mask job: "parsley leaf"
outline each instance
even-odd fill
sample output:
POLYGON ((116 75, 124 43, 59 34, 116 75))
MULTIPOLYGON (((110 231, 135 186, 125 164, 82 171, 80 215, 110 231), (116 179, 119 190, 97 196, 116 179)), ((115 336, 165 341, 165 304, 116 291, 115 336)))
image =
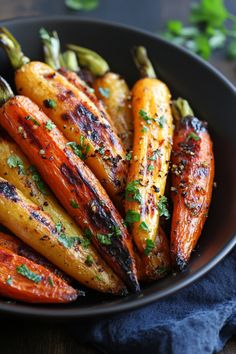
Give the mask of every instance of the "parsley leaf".
POLYGON ((74 209, 78 209, 79 207, 78 203, 74 200, 72 200, 71 199, 70 204, 74 209))
POLYGON ((139 182, 138 180, 134 180, 134 181, 129 182, 126 187, 125 192, 125 199, 128 201, 138 201, 136 202, 141 203, 142 199, 141 194, 137 186, 139 186, 139 182))
POLYGON ((159 149, 155 149, 157 150, 154 150, 152 155, 149 157, 148 156, 148 160, 152 161, 156 161, 158 156, 160 157, 161 155, 161 153, 159 149))
POLYGON ((99 242, 103 245, 111 245, 112 243, 111 239, 112 235, 113 234, 106 234, 108 235, 102 234, 97 234, 97 238, 99 242))
POLYGON ((40 175, 34 166, 30 166, 28 169, 28 170, 31 174, 32 178, 34 181, 38 189, 42 194, 47 195, 48 195, 48 193, 47 188, 40 175))
POLYGON ((16 270, 19 274, 32 281, 35 283, 39 283, 42 279, 42 276, 37 274, 32 271, 24 264, 21 264, 23 265, 17 267, 16 270))
POLYGON ((43 102, 45 107, 51 109, 52 109, 56 108, 57 104, 55 100, 53 99, 45 99, 43 102))
POLYGON ((168 201, 166 196, 162 196, 159 202, 158 203, 158 208, 160 216, 164 216, 167 220, 168 218, 169 220, 170 216, 169 212, 167 208, 167 203, 168 201))
POLYGON ((131 224, 137 222, 141 221, 140 220, 140 214, 137 212, 133 210, 128 210, 126 214, 125 221, 126 223, 131 224))
POLYGON ((83 160, 84 160, 89 156, 87 156, 90 149, 90 148, 89 144, 85 144, 85 137, 81 135, 80 138, 80 144, 79 144, 75 142, 68 142, 66 145, 71 147, 74 153, 83 160))
POLYGON ((109 98, 110 94, 110 89, 108 88, 99 87, 98 90, 101 95, 106 98, 109 98))
POLYGON ((190 141, 188 140, 193 139, 195 141, 199 141, 200 139, 200 138, 196 133, 192 132, 187 136, 186 141, 190 141))
POLYGON ((63 229, 63 224, 61 222, 57 222, 55 225, 55 229, 57 233, 61 233, 63 229))
POLYGON ((154 242, 150 239, 147 239, 146 242, 146 246, 144 252, 145 255, 149 255, 152 250, 155 246, 154 242))
POLYGON ((46 123, 45 128, 50 131, 56 127, 56 126, 52 121, 48 120, 46 123))
POLYGON ((228 16, 228 12, 224 5, 224 1, 222 0, 202 0, 198 3, 193 3, 190 17, 190 21, 193 23, 206 23, 209 25, 217 27, 221 27, 228 16))
POLYGON ((83 10, 88 11, 93 10, 97 8, 99 4, 99 0, 65 0, 65 4, 69 9, 77 11, 79 10, 83 10))
POLYGON ((34 125, 39 126, 40 126, 40 122, 39 124, 38 121, 33 118, 33 117, 28 115, 28 116, 25 117, 26 120, 31 121, 32 121, 34 125))
POLYGON ((23 162, 17 155, 10 155, 7 160, 7 163, 10 168, 18 168, 18 173, 21 174, 25 174, 25 170, 23 162))
POLYGON ((146 225, 146 221, 145 223, 144 221, 140 223, 139 228, 144 231, 149 232, 149 228, 147 224, 146 225))
POLYGON ((94 261, 93 262, 93 257, 90 255, 88 255, 85 262, 88 266, 91 266, 92 265, 94 261))
POLYGON ((132 158, 132 151, 128 152, 127 152, 126 156, 126 160, 130 161, 132 158))
POLYGON ((64 234, 60 234, 58 238, 58 241, 66 248, 71 249, 76 243, 80 242, 80 239, 78 237, 68 236, 64 234))

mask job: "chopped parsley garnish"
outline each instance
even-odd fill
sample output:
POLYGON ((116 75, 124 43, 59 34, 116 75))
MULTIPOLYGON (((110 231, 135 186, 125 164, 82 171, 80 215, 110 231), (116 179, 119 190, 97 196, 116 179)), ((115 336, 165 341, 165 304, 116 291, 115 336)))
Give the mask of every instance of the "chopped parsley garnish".
POLYGON ((126 160, 130 161, 132 158, 132 151, 128 152, 127 152, 126 156, 126 160))
POLYGON ((50 275, 48 278, 48 282, 52 288, 53 286, 54 288, 54 284, 55 285, 52 277, 50 275))
POLYGON ((137 186, 139 186, 139 182, 138 180, 134 180, 134 181, 129 182, 126 187, 125 192, 125 199, 128 201, 138 201, 136 202, 141 203, 142 199, 140 191, 137 186))
POLYGON ((151 122, 156 120, 157 119, 148 116, 147 112, 141 109, 139 112, 140 117, 145 120, 145 121, 147 124, 151 124, 151 122))
POLYGON ((192 132, 191 132, 187 137, 186 141, 190 141, 188 140, 193 139, 195 141, 199 141, 200 139, 200 138, 196 133, 192 132))
POLYGON ((152 161, 156 161, 158 156, 160 157, 161 155, 161 153, 159 149, 155 149, 157 150, 153 151, 153 153, 149 158, 148 156, 148 160, 152 161))
POLYGON ((152 250, 155 246, 154 242, 150 239, 147 239, 146 242, 146 246, 144 252, 145 255, 149 255, 152 250))
POLYGON ((32 271, 24 264, 21 264, 23 265, 17 267, 16 270, 19 274, 32 281, 36 283, 38 283, 42 280, 42 276, 37 274, 32 271))
POLYGON ((158 123, 161 128, 163 128, 166 121, 165 117, 163 116, 162 116, 158 119, 158 123))
POLYGON ((7 163, 10 168, 18 168, 18 173, 21 174, 25 174, 25 170, 23 162, 17 155, 10 155, 7 160, 7 163))
POLYGON ((98 281, 102 281, 102 276, 100 275, 96 275, 96 277, 95 277, 98 281))
POLYGON ((87 144, 85 144, 85 137, 81 135, 80 138, 80 144, 79 144, 75 142, 68 142, 66 145, 71 147, 74 153, 83 160, 85 160, 87 157, 88 153, 90 149, 90 146, 87 144))
POLYGON ((133 210, 128 210, 126 214, 125 221, 129 224, 136 223, 134 222, 139 222, 140 220, 140 214, 137 212, 133 210))
POLYGON ((120 229, 119 226, 114 226, 113 229, 114 236, 121 236, 121 234, 122 234, 120 229))
POLYGON ((28 170, 31 174, 32 178, 36 185, 39 191, 45 195, 48 195, 47 187, 46 186, 38 172, 34 166, 30 166, 28 169, 28 170))
POLYGON ((97 234, 97 238, 100 243, 104 245, 111 245, 112 243, 111 239, 112 235, 113 234, 104 235, 106 234, 97 234))
POLYGON ((103 146, 99 147, 99 149, 97 151, 102 155, 104 155, 105 151, 105 147, 103 146))
POLYGON ((78 243, 79 241, 80 243, 80 239, 77 237, 72 236, 68 236, 64 234, 60 234, 58 238, 58 241, 66 248, 70 249, 70 248, 74 247, 74 245, 78 243))
POLYGON ((79 241, 83 248, 86 249, 90 246, 91 243, 89 239, 79 239, 79 241))
POLYGON ((167 208, 167 203, 168 201, 166 196, 162 196, 159 202, 158 203, 158 208, 160 216, 164 216, 167 220, 168 218, 169 220, 170 216, 169 212, 167 208))
POLYGON ((63 224, 60 222, 59 222, 55 224, 55 229, 57 233, 61 233, 63 228, 63 224))
POLYGON ((79 207, 78 203, 74 200, 72 200, 71 199, 70 204, 74 209, 78 209, 79 207))
POLYGON ((11 286, 13 281, 11 276, 9 276, 6 282, 7 284, 11 286))
POLYGON ((45 128, 50 131, 56 127, 56 126, 52 121, 48 120, 46 123, 45 128))
POLYGON ((99 5, 99 0, 65 0, 65 4, 69 9, 77 11, 80 10, 88 11, 93 10, 99 5))
POLYGON ((87 228, 85 228, 84 231, 84 236, 89 240, 91 240, 93 236, 92 232, 87 228))
POLYGON ((146 221, 145 223, 144 221, 140 223, 139 228, 144 231, 149 232, 150 231, 148 225, 147 226, 146 221))
POLYGON ((101 95, 106 98, 109 98, 110 94, 110 92, 109 88, 107 88, 99 87, 98 89, 101 95))
POLYGON ((88 255, 85 262, 88 266, 91 266, 93 263, 93 257, 90 255, 88 255))
POLYGON ((144 126, 141 131, 142 133, 146 133, 148 130, 149 129, 145 126, 144 126))
POLYGON ((149 165, 147 169, 149 171, 153 171, 154 170, 154 166, 153 165, 149 165))
POLYGON ((32 121, 34 125, 40 126, 40 123, 36 122, 38 121, 36 120, 31 116, 29 116, 29 115, 24 118, 27 120, 28 120, 32 121))
POLYGON ((45 107, 51 109, 52 109, 56 108, 57 104, 55 100, 53 99, 45 99, 43 102, 45 107))
MULTIPOLYGON (((150 125, 152 121, 157 122, 162 129, 163 127, 165 122, 165 118, 166 117, 162 116, 159 118, 155 118, 148 116, 147 112, 143 110, 140 110, 139 113, 140 117, 145 120, 145 122, 149 125, 150 125)), ((142 132, 145 132, 149 129, 147 127, 143 127, 142 132)))

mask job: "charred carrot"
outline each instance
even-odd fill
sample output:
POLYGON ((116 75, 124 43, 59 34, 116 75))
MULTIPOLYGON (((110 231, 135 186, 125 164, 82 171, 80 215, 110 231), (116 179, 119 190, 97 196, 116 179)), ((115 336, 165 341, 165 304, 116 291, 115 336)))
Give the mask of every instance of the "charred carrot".
POLYGON ((62 279, 68 283, 72 283, 72 279, 64 273, 57 268, 45 258, 38 253, 15 236, 4 232, 0 232, 0 247, 2 247, 9 250, 18 255, 26 258, 37 264, 38 264, 46 268, 54 274, 62 279))
POLYGON ((154 243, 154 246, 151 242, 146 249, 146 252, 143 254, 141 256, 137 249, 134 249, 137 268, 137 272, 139 281, 145 283, 153 281, 158 280, 166 276, 171 270, 171 264, 169 244, 168 240, 162 228, 160 226, 154 243))
POLYGON ((169 217, 165 202, 166 200, 164 195, 172 143, 172 136, 173 132, 172 117, 170 106, 170 93, 166 85, 155 77, 155 73, 143 47, 138 47, 135 53, 135 59, 139 64, 146 63, 146 75, 148 76, 137 81, 132 90, 132 105, 134 120, 134 135, 133 154, 131 164, 128 175, 128 182, 125 194, 126 221, 130 224, 133 239, 141 254, 145 253, 148 248, 153 248, 159 224, 159 218, 163 215, 169 217))
MULTIPOLYGON (((108 266, 92 245, 88 244, 88 240, 86 236, 73 220, 58 203, 34 166, 30 165, 29 161, 14 141, 9 136, 6 132, 0 132, 0 177, 4 178, 11 183, 42 210, 46 212, 57 226, 58 230, 65 235, 70 235, 79 237, 81 241, 81 245, 77 245, 77 280, 81 283, 89 287, 99 291, 117 294, 123 291, 123 286, 121 281, 108 266), (87 243, 87 247, 82 246, 87 243)), ((47 125, 44 129, 52 129, 53 125, 47 125)))
POLYGON ((69 50, 63 53, 60 52, 60 41, 57 32, 55 31, 50 32, 45 30, 44 28, 41 28, 40 33, 40 37, 43 43, 45 62, 47 64, 53 69, 58 71, 62 75, 71 83, 86 95, 94 104, 98 109, 103 117, 108 120, 111 125, 113 130, 117 133, 116 129, 109 115, 104 108, 102 102, 98 99, 94 93, 92 88, 88 86, 86 82, 79 76, 82 75, 76 56, 76 55, 73 51, 69 50))
POLYGON ((17 96, 9 99, 0 110, 0 123, 20 146, 26 153, 31 162, 36 166, 42 176, 57 196, 57 197, 68 212, 89 236, 95 246, 115 272, 122 278, 131 289, 138 290, 139 288, 136 275, 136 270, 131 241, 126 228, 123 223, 121 218, 107 195, 105 191, 92 173, 79 157, 72 152, 70 147, 60 131, 55 127, 49 131, 46 126, 50 121, 48 117, 29 99, 23 96, 17 96))
POLYGON ((80 64, 89 69, 95 77, 93 85, 96 95, 103 103, 112 120, 115 127, 127 150, 132 149, 133 137, 133 121, 131 105, 131 93, 125 80, 119 75, 117 73, 111 72, 108 64, 102 57, 95 52, 89 49, 78 46, 69 43, 68 48, 77 54, 80 64))
POLYGON ((171 230, 171 256, 176 266, 183 269, 189 260, 191 253, 195 246, 200 236, 207 217, 211 199, 214 175, 214 157, 213 153, 212 142, 206 127, 206 123, 201 121, 195 117, 187 101, 179 99, 173 102, 174 113, 176 118, 176 125, 173 142, 172 161, 172 188, 173 210, 171 230))
POLYGON ((75 301, 79 293, 60 278, 42 266, 37 264, 26 258, 18 255, 8 249, 4 248, 0 246, 0 295, 25 302, 40 303, 67 303, 73 301, 75 301))
MULTIPOLYGON (((85 93, 79 90, 60 74, 42 62, 29 62, 20 50, 16 51, 16 39, 13 43, 12 37, 6 29, 2 28, 0 31, 0 44, 6 51, 14 68, 18 68, 15 75, 15 80, 17 91, 33 100, 53 121, 71 143, 74 153, 84 160, 100 181, 118 206, 122 209, 122 201, 121 194, 124 190, 126 179, 128 165, 126 159, 126 152, 119 137, 115 133, 112 129, 108 121, 103 116, 98 109, 85 93)), ((18 43, 17 49, 20 47, 18 43)))

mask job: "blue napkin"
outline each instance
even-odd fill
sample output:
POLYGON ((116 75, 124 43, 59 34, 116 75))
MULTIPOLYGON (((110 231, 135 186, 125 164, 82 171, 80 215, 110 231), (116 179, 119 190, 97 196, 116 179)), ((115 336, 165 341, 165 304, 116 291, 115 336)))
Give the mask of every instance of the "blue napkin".
POLYGON ((163 300, 132 312, 94 320, 93 322, 86 322, 76 328, 76 336, 80 342, 91 344, 105 353, 140 354, 186 354, 211 354, 221 350, 228 339, 236 333, 236 247, 231 253, 203 278, 196 283, 163 300))

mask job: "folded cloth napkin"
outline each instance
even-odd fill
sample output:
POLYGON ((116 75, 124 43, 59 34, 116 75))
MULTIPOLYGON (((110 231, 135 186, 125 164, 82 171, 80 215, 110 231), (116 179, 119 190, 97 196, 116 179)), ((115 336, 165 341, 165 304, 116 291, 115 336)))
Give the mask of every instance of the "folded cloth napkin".
POLYGON ((192 285, 167 298, 145 307, 131 312, 84 322, 73 329, 80 342, 92 344, 104 353, 115 354, 145 353, 150 354, 210 354, 220 351, 228 339, 236 333, 236 247, 230 254, 205 276, 192 285))

